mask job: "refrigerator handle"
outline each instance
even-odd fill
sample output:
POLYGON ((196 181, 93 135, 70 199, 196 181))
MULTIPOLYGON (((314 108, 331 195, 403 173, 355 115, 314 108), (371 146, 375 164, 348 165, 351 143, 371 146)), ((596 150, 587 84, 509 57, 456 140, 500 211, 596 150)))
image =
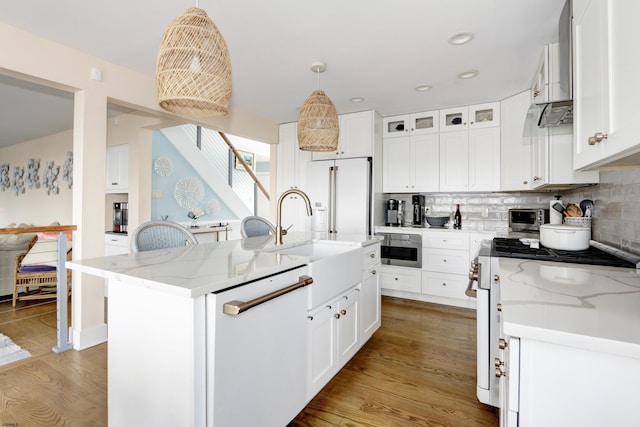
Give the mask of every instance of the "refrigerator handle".
POLYGON ((335 227, 336 227, 336 208, 337 178, 337 174, 338 166, 332 166, 328 169, 330 170, 329 185, 329 205, 328 209, 329 233, 336 233, 335 227))

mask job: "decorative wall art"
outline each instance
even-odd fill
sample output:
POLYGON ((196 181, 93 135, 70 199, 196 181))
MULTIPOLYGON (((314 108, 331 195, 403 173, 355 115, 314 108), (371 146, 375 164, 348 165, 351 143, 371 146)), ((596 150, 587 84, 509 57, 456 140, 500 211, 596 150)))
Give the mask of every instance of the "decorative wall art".
POLYGON ((172 175, 174 169, 174 165, 172 160, 166 157, 160 157, 155 160, 154 165, 154 169, 157 175, 162 176, 168 176, 172 175))
POLYGON ((206 206, 205 211, 207 215, 212 215, 217 214, 219 213, 221 209, 221 205, 219 200, 214 198, 209 201, 208 202, 206 206))
POLYGON ((43 178, 43 185, 47 194, 47 195, 58 194, 59 192, 58 182, 57 178, 59 173, 59 166, 55 166, 53 161, 47 161, 43 178))
POLYGON ((30 158, 32 159, 28 159, 27 166, 27 175, 25 180, 27 185, 29 189, 40 188, 40 178, 38 173, 40 166, 40 159, 36 159, 30 158))
POLYGON ((73 184, 73 152, 69 151, 71 152, 67 152, 67 156, 64 163, 62 167, 62 179, 67 182, 68 189, 71 189, 73 184))
POLYGON ((15 195, 18 196, 25 193, 24 176, 24 166, 14 166, 14 174, 12 183, 11 188, 15 195))
POLYGON ((191 209, 198 206, 199 202, 204 198, 204 188, 202 182, 196 177, 191 176, 189 177, 182 178, 175 184, 174 197, 180 206, 185 209, 191 209))
MULTIPOLYGON (((240 150, 237 150, 241 158, 246 162, 249 169, 254 170, 254 153, 252 153, 240 150)), ((246 170, 245 169, 241 163, 236 156, 235 161, 235 169, 244 170, 246 170)))
POLYGON ((4 164, 0 165, 0 188, 3 192, 7 189, 10 188, 10 181, 9 174, 10 166, 7 162, 7 164, 4 164))

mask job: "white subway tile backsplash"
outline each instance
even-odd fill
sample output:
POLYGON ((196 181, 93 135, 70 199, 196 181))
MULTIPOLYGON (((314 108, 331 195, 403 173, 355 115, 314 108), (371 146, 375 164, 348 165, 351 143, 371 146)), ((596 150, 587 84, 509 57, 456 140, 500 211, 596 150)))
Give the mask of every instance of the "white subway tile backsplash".
MULTIPOLYGON (((600 185, 585 187, 560 192, 564 203, 577 203, 585 199, 593 200, 595 208, 593 213, 592 234, 593 239, 635 254, 640 254, 640 168, 600 172, 600 185)), ((558 193, 552 192, 520 193, 432 193, 424 194, 429 216, 447 215, 455 210, 455 205, 460 203, 464 230, 508 232, 508 210, 512 208, 549 208, 549 202, 558 193), (489 215, 483 218, 482 213, 486 209, 489 215)), ((411 194, 389 194, 388 197, 406 201, 405 219, 411 221, 411 194)))

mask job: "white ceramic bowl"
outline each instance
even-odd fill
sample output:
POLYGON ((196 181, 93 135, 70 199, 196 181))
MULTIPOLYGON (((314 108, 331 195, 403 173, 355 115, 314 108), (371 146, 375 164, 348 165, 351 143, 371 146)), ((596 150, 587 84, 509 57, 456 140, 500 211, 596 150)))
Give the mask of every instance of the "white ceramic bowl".
POLYGON ((540 243, 544 246, 552 249, 569 250, 584 250, 588 248, 590 244, 591 234, 591 228, 583 227, 560 225, 545 224, 540 226, 540 243))

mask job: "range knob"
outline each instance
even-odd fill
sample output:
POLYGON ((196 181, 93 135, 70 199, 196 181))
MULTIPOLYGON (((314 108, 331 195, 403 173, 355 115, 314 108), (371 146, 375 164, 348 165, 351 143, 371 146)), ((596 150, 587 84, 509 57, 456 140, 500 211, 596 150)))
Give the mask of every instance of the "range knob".
POLYGON ((495 375, 498 379, 499 378, 503 376, 506 376, 506 372, 504 372, 501 368, 497 367, 495 369, 495 375))

